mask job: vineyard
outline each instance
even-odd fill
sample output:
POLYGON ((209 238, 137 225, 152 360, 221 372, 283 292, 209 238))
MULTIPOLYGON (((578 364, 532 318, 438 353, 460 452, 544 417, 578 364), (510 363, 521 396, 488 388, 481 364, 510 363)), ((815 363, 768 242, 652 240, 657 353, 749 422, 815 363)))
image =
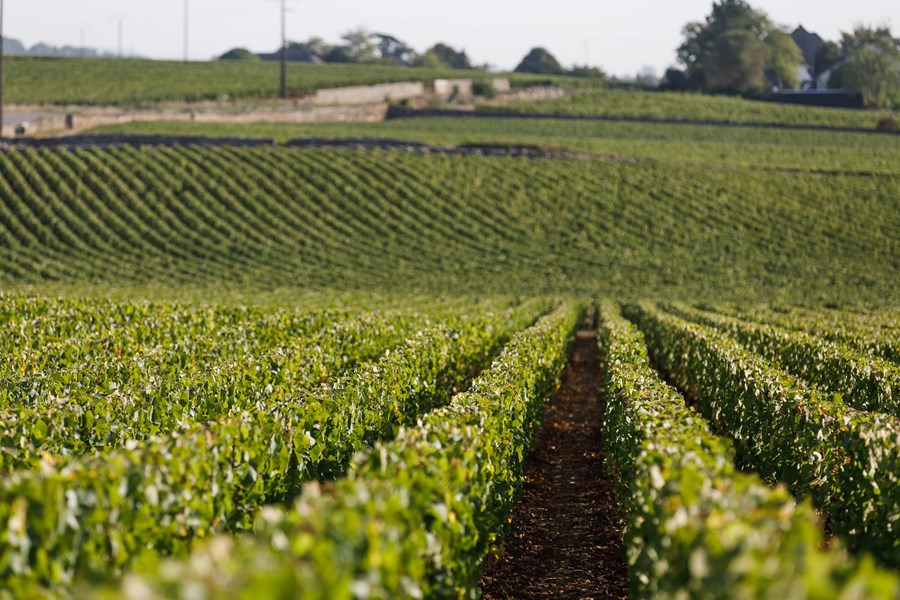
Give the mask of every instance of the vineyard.
POLYGON ((104 150, 22 150, 0 154, 0 280, 17 287, 53 283, 114 288, 150 286, 215 290, 296 287, 311 289, 452 295, 465 291, 475 295, 611 294, 633 297, 707 298, 848 301, 881 303, 895 296, 900 275, 900 222, 896 209, 897 176, 809 175, 670 167, 664 164, 588 160, 520 159, 382 151, 269 148, 124 147, 104 150))
MULTIPOLYGON (((278 62, 240 61, 185 62, 130 59, 120 60, 85 58, 52 58, 12 57, 5 60, 8 82, 6 103, 25 105, 143 105, 161 102, 193 102, 211 100, 241 101, 277 98, 279 93, 279 66, 278 62)), ((288 68, 288 93, 291 98, 308 95, 319 89, 349 86, 415 81, 429 83, 438 78, 489 77, 493 75, 480 71, 402 67, 365 64, 327 64, 289 63, 288 68)), ((546 84, 549 78, 524 75, 510 75, 513 85, 546 84)), ((588 80, 568 77, 555 77, 548 82, 571 87, 591 86, 588 80)))
POLYGON ((630 118, 729 123, 737 124, 748 123, 790 126, 817 126, 821 127, 875 129, 880 119, 897 114, 888 111, 866 111, 851 109, 823 108, 789 105, 731 97, 669 92, 639 93, 617 90, 605 90, 571 95, 561 98, 536 102, 520 102, 499 107, 485 106, 480 109, 490 112, 530 113, 586 116, 626 117, 630 118))
POLYGON ((607 396, 604 445, 624 510, 632 593, 636 597, 855 597, 892 598, 900 591, 896 521, 900 498, 896 468, 900 443, 896 402, 900 365, 870 350, 896 347, 900 325, 896 313, 832 312, 830 320, 809 321, 802 314, 755 307, 693 307, 682 304, 584 304, 543 300, 374 311, 260 309, 41 299, 13 295, 3 297, 3 454, 0 517, 5 530, 0 585, 13 597, 79 594, 135 598, 243 597, 253 593, 283 597, 457 597, 476 589, 482 561, 502 534, 521 479, 521 463, 539 424, 544 399, 556 386, 577 326, 595 318, 607 396), (828 513, 834 537, 825 545, 814 508, 828 513), (810 370, 818 353, 845 357, 810 370))
POLYGON ((494 598, 505 560, 534 546, 542 550, 536 574, 547 587, 557 581, 556 570, 622 574, 611 587, 564 589, 570 598, 900 598, 900 181, 895 136, 808 131, 781 140, 773 130, 507 119, 403 119, 370 125, 252 126, 131 124, 131 132, 420 139, 436 146, 491 142, 570 151, 533 152, 529 157, 446 150, 114 144, 107 147, 7 148, 0 152, 0 598, 494 598), (595 462, 608 489, 607 499, 570 508, 571 519, 538 523, 541 539, 524 537, 517 527, 544 510, 525 504, 546 482, 534 476, 534 462, 595 462), (596 419, 596 455, 567 455, 550 435, 580 435, 570 413, 545 420, 545 411, 577 395, 581 420, 596 419), (547 547, 556 532, 602 548, 613 566, 555 555, 547 547), (573 511, 611 516, 604 531, 579 531, 573 511))
POLYGON ((741 169, 843 173, 874 173, 895 176, 900 158, 900 136, 828 131, 784 131, 779 129, 729 126, 530 119, 526 120, 482 118, 422 117, 372 123, 266 124, 241 125, 194 122, 138 122, 94 128, 88 134, 231 136, 252 136, 270 138, 283 142, 306 136, 328 138, 386 138, 453 146, 487 144, 551 147, 627 160, 649 160, 705 169, 712 165, 741 169))

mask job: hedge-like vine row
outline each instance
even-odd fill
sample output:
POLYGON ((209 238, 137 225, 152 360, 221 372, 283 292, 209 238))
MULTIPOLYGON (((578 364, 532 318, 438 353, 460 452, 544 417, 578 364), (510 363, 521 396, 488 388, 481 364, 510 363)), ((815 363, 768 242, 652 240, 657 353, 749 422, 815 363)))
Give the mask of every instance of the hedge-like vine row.
POLYGON ((897 516, 900 512, 900 422, 896 417, 859 411, 830 396, 815 391, 720 332, 667 315, 649 304, 626 306, 626 315, 637 323, 645 335, 653 357, 657 364, 696 404, 717 430, 734 438, 739 464, 786 483, 796 495, 811 496, 815 505, 828 513, 833 532, 846 537, 851 547, 874 553, 885 565, 900 566, 900 548, 897 516))
POLYGON ((521 465, 543 413, 545 399, 552 392, 565 365, 579 312, 576 306, 565 305, 515 336, 489 369, 447 407, 431 413, 416 426, 402 429, 397 438, 359 457, 349 477, 324 491, 314 484, 307 486, 291 511, 269 508, 262 512, 255 535, 237 539, 221 537, 197 548, 188 559, 176 561, 148 558, 135 573, 100 597, 157 598, 188 598, 197 593, 218 598, 275 597, 310 598, 473 597, 484 558, 505 528, 521 478, 521 465))
POLYGON ((824 391, 839 395, 845 403, 860 410, 875 411, 900 417, 900 366, 842 345, 824 340, 807 333, 787 330, 772 325, 758 324, 713 313, 695 310, 683 305, 667 305, 664 309, 676 315, 727 333, 758 354, 824 391))
POLYGON ((807 503, 797 504, 783 487, 769 487, 757 477, 742 473, 735 467, 730 441, 712 434, 703 418, 688 408, 683 396, 663 382, 651 367, 641 331, 618 315, 618 306, 609 303, 601 306, 599 333, 601 356, 605 369, 607 408, 603 431, 608 465, 617 480, 619 498, 626 510, 626 541, 633 598, 818 598, 823 600, 855 594, 868 598, 894 598, 900 591, 900 578, 877 568, 871 560, 849 560, 837 551, 820 551, 823 541, 815 513, 807 503))
POLYGON ((384 357, 326 385, 292 397, 268 400, 220 421, 191 423, 169 435, 128 442, 122 448, 60 464, 45 460, 32 471, 15 471, 0 481, 0 527, 10 533, 0 544, 0 585, 16 589, 32 586, 66 586, 78 577, 114 573, 148 548, 165 553, 182 551, 194 540, 222 530, 245 531, 261 504, 290 500, 305 479, 335 477, 344 471, 354 453, 381 439, 390 439, 399 426, 414 424, 421 415, 448 402, 485 365, 509 336, 534 320, 546 305, 534 301, 502 313, 452 321, 422 330, 384 357))

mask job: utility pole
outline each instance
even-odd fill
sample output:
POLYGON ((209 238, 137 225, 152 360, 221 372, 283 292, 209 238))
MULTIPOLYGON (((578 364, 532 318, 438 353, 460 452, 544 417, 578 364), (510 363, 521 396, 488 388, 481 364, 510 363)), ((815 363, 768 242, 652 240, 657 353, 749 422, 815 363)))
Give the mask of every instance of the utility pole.
POLYGON ((3 0, 0 0, 0 137, 2 137, 2 130, 4 122, 3 106, 4 102, 4 72, 3 68, 4 58, 4 47, 5 38, 3 32, 3 0))
POLYGON ((118 58, 123 58, 123 20, 120 18, 118 21, 118 58))
POLYGON ((287 55, 288 53, 286 37, 286 0, 281 0, 281 37, 282 41, 281 52, 280 95, 281 99, 287 99, 287 55))
POLYGON ((189 0, 184 0, 184 30, 183 34, 184 56, 183 61, 186 63, 189 59, 189 0))

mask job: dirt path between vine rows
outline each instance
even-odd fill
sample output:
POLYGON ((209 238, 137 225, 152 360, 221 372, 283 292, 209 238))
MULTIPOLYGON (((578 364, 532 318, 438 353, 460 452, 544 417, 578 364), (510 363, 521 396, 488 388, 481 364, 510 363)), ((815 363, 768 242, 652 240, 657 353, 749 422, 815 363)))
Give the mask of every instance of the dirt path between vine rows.
POLYGON ((506 553, 498 562, 486 568, 481 583, 484 598, 491 600, 514 598, 570 598, 587 599, 628 598, 628 583, 619 512, 613 483, 603 470, 602 420, 605 403, 596 336, 583 331, 578 337, 560 386, 547 410, 533 454, 525 461, 523 495, 512 516, 512 530, 506 540, 506 553))

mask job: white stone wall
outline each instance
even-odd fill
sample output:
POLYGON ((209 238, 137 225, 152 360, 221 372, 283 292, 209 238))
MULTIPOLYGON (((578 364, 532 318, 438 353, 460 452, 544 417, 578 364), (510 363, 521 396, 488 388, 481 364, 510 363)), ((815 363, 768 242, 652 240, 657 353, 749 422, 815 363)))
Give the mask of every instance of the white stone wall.
POLYGON ((370 104, 408 99, 419 97, 425 94, 425 89, 423 83, 413 82, 406 83, 382 84, 367 86, 359 86, 318 90, 313 99, 315 104, 324 105, 345 105, 370 104))

